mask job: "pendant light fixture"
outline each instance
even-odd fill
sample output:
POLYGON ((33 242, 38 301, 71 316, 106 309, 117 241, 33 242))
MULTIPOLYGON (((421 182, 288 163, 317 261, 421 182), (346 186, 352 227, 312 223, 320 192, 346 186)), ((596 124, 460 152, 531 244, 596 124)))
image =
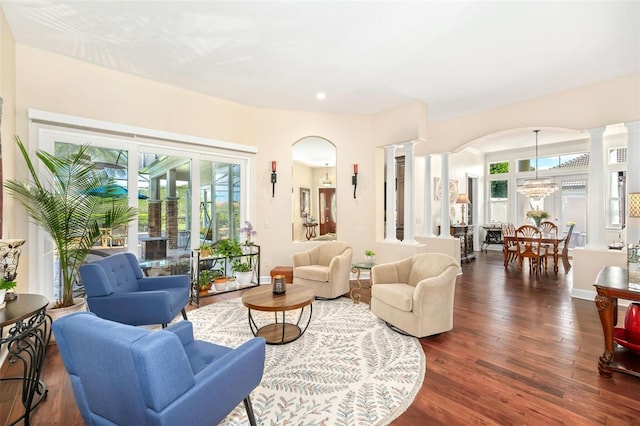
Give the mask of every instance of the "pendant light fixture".
POLYGON ((536 159, 535 172, 536 174, 535 179, 526 179, 523 184, 517 187, 517 191, 527 197, 533 200, 539 200, 544 198, 558 189, 557 185, 547 178, 542 179, 538 177, 538 134, 540 130, 534 130, 536 137, 536 159))
POLYGON ((329 176, 328 171, 329 173, 328 164, 329 163, 325 163, 326 168, 326 172, 325 176, 321 181, 321 185, 327 187, 329 187, 333 185, 333 183, 329 176))

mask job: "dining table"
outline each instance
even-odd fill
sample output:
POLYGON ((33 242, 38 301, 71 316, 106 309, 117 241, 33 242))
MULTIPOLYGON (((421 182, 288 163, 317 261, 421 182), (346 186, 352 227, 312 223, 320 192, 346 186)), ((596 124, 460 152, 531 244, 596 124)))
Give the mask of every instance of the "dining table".
MULTIPOLYGON (((559 245, 565 238, 556 236, 544 235, 540 238, 530 237, 518 237, 514 235, 503 235, 503 239, 506 245, 510 242, 539 242, 544 245, 549 245, 553 246, 554 272, 556 276, 559 270, 558 263, 558 249, 559 245)), ((505 250, 504 257, 504 263, 505 269, 508 265, 508 254, 505 250)))

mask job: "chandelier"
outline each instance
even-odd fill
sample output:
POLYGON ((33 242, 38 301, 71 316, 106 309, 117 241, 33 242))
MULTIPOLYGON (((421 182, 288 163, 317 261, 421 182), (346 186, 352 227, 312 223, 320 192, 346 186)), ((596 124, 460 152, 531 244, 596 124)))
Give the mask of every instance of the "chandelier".
POLYGON ((322 186, 329 187, 333 185, 332 179, 329 177, 328 170, 328 163, 325 163, 326 169, 326 173, 324 177, 322 178, 321 183, 322 186))
POLYGON ((533 200, 539 200, 544 198, 558 189, 557 185, 547 178, 542 179, 538 177, 538 132, 541 130, 534 130, 536 137, 536 164, 535 169, 536 175, 535 179, 526 179, 523 184, 517 187, 517 191, 527 197, 533 200))

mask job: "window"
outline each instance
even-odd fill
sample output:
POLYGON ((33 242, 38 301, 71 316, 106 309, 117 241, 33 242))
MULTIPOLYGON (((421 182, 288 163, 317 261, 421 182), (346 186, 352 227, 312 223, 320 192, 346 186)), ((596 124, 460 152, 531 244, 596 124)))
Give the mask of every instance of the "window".
POLYGON ((538 170, 546 170, 562 168, 583 167, 588 167, 590 158, 589 153, 577 153, 573 154, 567 154, 543 157, 538 157, 536 162, 536 158, 522 159, 517 161, 517 172, 527 172, 536 170, 536 163, 537 161, 538 170))
POLYGON ((240 165, 211 161, 201 161, 200 166, 201 171, 200 194, 200 209, 199 218, 201 242, 210 241, 215 241, 225 238, 237 238, 240 225, 240 165))
POLYGON ((625 225, 625 193, 626 175, 625 171, 613 171, 609 173, 609 208, 607 214, 608 227, 621 228, 625 225))
POLYGON ((508 161, 505 161, 501 162, 489 163, 489 174, 494 175, 492 174, 497 174, 508 173, 509 171, 509 165, 508 161))
POLYGON ((489 208, 489 220, 492 222, 508 222, 508 180, 491 180, 489 183, 490 187, 489 208))
MULTIPOLYGON (((587 238, 587 212, 588 208, 587 203, 587 180, 579 178, 575 179, 568 178, 562 181, 560 186, 561 206, 561 219, 559 225, 563 224, 565 225, 564 233, 566 233, 569 225, 573 223, 575 225, 569 245, 570 248, 577 247, 585 247, 587 238)), ((560 225, 559 231, 562 229, 560 225)))
POLYGON ((627 149, 626 147, 623 147, 619 148, 609 149, 609 164, 622 164, 627 162, 627 149))

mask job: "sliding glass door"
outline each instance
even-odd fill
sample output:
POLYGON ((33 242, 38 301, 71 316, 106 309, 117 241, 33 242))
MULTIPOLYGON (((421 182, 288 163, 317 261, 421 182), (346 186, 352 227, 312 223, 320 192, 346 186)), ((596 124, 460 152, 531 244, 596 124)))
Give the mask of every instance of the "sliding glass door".
MULTIPOLYGON (((105 170, 115 179, 129 205, 138 209, 138 218, 122 229, 105 229, 103 238, 95 244, 91 259, 119 252, 131 252, 137 255, 143 268, 164 268, 166 273, 187 273, 191 249, 199 246, 203 238, 213 241, 225 238, 238 238, 238 231, 243 220, 249 220, 247 172, 250 156, 234 152, 224 153, 222 149, 138 138, 125 135, 110 135, 94 132, 46 126, 37 127, 38 149, 61 155, 77 151, 81 145, 88 145, 88 161, 105 170)), ((30 290, 53 297, 57 263, 51 241, 42 230, 30 224, 29 239, 35 264, 30 275, 30 290)))

